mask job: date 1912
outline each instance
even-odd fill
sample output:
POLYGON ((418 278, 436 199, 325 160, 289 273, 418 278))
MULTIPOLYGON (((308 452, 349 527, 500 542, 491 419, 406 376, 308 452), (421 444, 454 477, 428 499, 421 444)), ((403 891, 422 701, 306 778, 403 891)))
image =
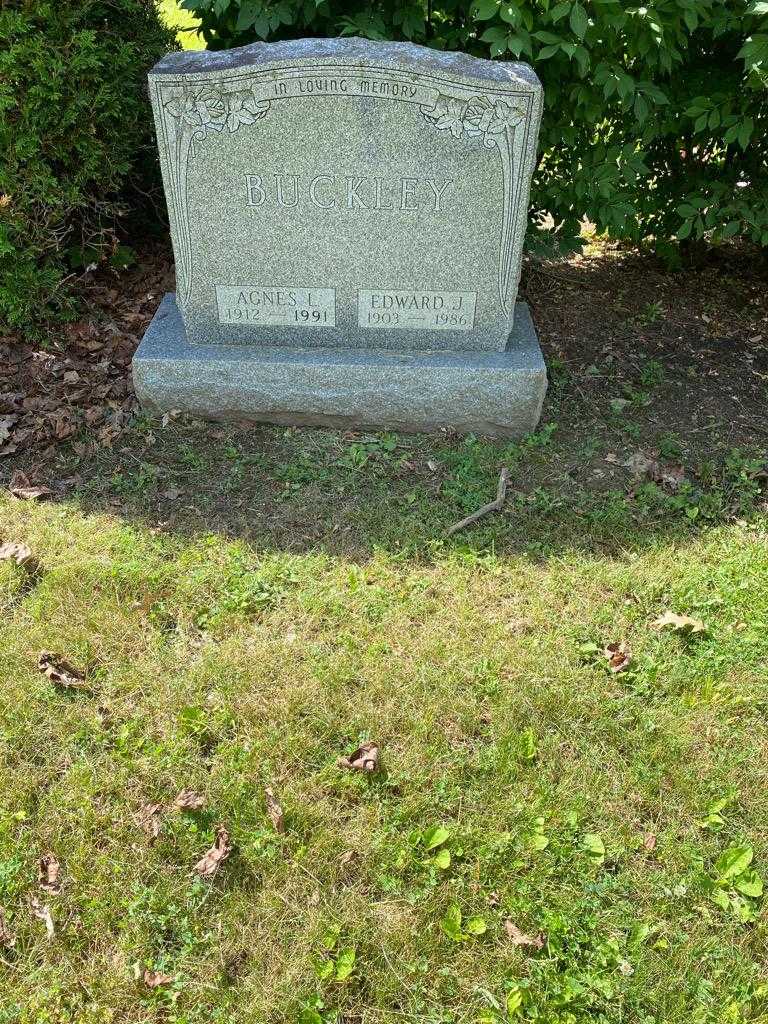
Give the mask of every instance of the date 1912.
POLYGON ((335 289, 286 286, 257 286, 253 285, 235 286, 216 285, 216 293, 219 323, 233 326, 249 326, 334 327, 336 323, 335 306, 335 289))

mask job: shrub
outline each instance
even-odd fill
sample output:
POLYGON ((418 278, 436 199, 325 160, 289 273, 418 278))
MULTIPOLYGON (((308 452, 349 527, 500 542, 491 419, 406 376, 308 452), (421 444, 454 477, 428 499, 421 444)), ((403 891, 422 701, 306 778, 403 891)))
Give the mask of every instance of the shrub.
POLYGON ((151 112, 146 91, 146 72, 159 56, 174 46, 171 34, 161 26, 150 0, 28 0, 17 9, 0 11, 0 327, 28 329, 38 327, 69 305, 63 282, 69 269, 110 253, 116 262, 124 261, 124 253, 116 248, 114 227, 126 207, 126 190, 147 188, 157 179, 151 112))
POLYGON ((565 240, 575 236, 582 214, 615 237, 638 242, 650 238, 671 256, 670 242, 688 239, 746 237, 768 246, 768 0, 648 0, 640 6, 612 0, 438 0, 368 3, 356 0, 182 0, 202 21, 202 32, 210 48, 226 48, 251 41, 340 34, 411 40, 441 49, 462 50, 484 57, 525 60, 533 65, 545 88, 545 111, 532 199, 534 208, 552 213, 565 240))

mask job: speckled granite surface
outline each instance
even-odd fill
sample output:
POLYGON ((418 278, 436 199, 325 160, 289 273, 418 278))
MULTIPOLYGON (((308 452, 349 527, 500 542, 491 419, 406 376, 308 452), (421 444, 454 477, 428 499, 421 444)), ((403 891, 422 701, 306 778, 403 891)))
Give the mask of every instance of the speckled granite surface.
POLYGON ((376 42, 354 38, 258 44, 230 51, 173 53, 159 61, 149 78, 176 261, 178 298, 190 343, 377 349, 400 351, 504 351, 512 325, 542 100, 541 86, 530 67, 436 51, 411 44, 376 42))
POLYGON ((156 411, 178 409, 203 418, 264 420, 281 423, 401 429, 408 431, 428 431, 447 426, 461 432, 517 437, 535 429, 547 385, 544 363, 527 306, 519 302, 508 350, 495 353, 403 353, 325 349, 256 348, 251 346, 189 345, 174 294, 166 295, 134 358, 133 373, 137 394, 142 404, 156 411))

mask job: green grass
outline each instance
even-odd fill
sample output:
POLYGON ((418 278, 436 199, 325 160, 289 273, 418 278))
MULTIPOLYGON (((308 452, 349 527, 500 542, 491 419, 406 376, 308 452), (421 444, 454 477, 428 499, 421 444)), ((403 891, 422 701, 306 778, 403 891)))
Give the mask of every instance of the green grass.
POLYGON ((0 739, 4 778, 0 801, 0 902, 17 943, 0 952, 0 1024, 206 1024, 539 1021, 547 1024, 765 1021, 765 914, 755 877, 717 860, 733 847, 749 847, 758 876, 768 865, 767 745, 768 524, 739 461, 706 492, 672 500, 649 488, 632 498, 545 486, 556 466, 547 427, 520 446, 376 435, 348 440, 333 432, 266 430, 245 435, 181 425, 160 434, 146 423, 134 444, 114 454, 107 497, 99 476, 61 503, 31 504, 0 496, 0 541, 27 542, 39 562, 34 570, 0 562, 0 739), (544 478, 474 530, 445 541, 444 525, 492 497, 502 461, 521 474, 539 466, 544 478), (184 786, 206 794, 203 811, 165 813, 154 843, 134 820, 144 802, 168 804, 184 786), (94 692, 64 692, 36 669, 40 650, 56 651, 86 672, 94 692), (228 828, 236 848, 211 883, 192 875, 219 822, 228 828), (369 737, 380 741, 384 771, 370 778, 339 768, 336 759, 369 737), (651 628, 666 609, 702 619, 708 631, 688 638, 651 628), (62 865, 63 888, 57 897, 37 889, 37 859, 49 851, 62 865), (599 650, 611 641, 627 641, 634 655, 630 672, 611 675, 599 650), (265 810, 264 786, 273 785, 286 813, 286 834, 276 833, 265 810), (541 950, 511 944, 504 920, 547 940, 541 950), (146 967, 169 974, 173 983, 150 991, 136 976, 146 967), (52 909, 54 938, 28 908, 35 894, 52 909), (411 477, 428 450, 437 466, 411 477), (184 492, 178 500, 160 498, 171 482, 184 492), (215 502, 231 506, 225 530, 215 502))

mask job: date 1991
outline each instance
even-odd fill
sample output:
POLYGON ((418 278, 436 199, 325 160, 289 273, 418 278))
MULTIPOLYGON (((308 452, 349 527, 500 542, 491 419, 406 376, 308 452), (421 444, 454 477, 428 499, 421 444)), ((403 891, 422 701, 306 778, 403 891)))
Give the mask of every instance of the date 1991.
POLYGON ((228 286, 216 285, 216 293, 219 322, 226 325, 245 326, 334 327, 336 323, 335 312, 335 289, 317 288, 246 286, 228 286))

